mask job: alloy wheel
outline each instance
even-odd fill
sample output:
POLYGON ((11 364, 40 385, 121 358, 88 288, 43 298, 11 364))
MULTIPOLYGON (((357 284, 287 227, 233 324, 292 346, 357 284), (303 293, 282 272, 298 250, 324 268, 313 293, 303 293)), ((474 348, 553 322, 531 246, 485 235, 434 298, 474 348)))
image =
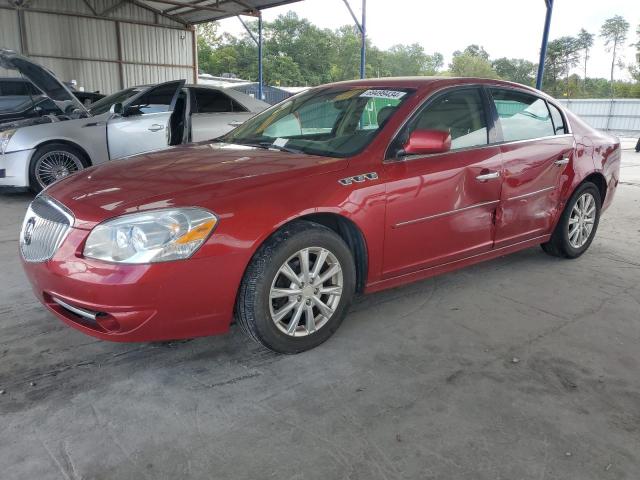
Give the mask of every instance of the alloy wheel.
POLYGON ((287 335, 296 337, 309 335, 321 329, 330 319, 339 305, 343 290, 343 274, 342 267, 336 256, 327 249, 319 247, 309 247, 299 251, 287 259, 277 272, 271 285, 269 296, 269 307, 271 318, 279 330, 287 335))
POLYGON ((37 161, 35 168, 35 175, 38 182, 43 188, 56 181, 82 169, 83 165, 79 157, 68 151, 50 151, 41 156, 37 161))
POLYGON ((573 207, 568 222, 568 241, 573 248, 578 249, 584 246, 590 238, 595 223, 597 211, 596 210, 596 201, 591 193, 585 192, 578 198, 573 207))

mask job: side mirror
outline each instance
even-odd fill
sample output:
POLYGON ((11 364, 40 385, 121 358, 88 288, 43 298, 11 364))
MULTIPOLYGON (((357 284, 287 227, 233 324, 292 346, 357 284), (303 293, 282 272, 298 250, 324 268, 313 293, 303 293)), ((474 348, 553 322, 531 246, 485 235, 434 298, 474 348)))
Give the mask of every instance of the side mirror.
POLYGON ((401 152, 402 155, 419 155, 443 153, 449 151, 451 147, 451 137, 449 132, 440 130, 414 130, 410 135, 401 152))
POLYGON ((113 114, 119 115, 123 115, 124 109, 122 103, 117 102, 117 103, 112 104, 109 111, 113 114))

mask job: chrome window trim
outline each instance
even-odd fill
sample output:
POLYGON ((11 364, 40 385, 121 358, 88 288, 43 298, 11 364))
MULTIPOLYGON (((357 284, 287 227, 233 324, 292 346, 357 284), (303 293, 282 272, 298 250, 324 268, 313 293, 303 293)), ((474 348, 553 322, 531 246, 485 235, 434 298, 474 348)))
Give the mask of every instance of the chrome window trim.
POLYGON ((565 112, 563 107, 557 103, 555 99, 547 98, 538 94, 514 85, 491 84, 479 83, 469 83, 463 85, 442 87, 433 91, 430 95, 421 102, 410 112, 402 123, 396 130, 392 136, 385 150, 383 158, 383 163, 390 164, 403 162, 467 151, 472 149, 477 150, 485 148, 547 139, 552 138, 559 138, 567 136, 573 136, 573 129, 565 112), (466 147, 437 154, 418 155, 414 155, 398 158, 387 158, 391 146, 394 142, 399 134, 409 121, 425 104, 433 99, 439 94, 444 93, 448 90, 469 88, 473 87, 478 88, 500 88, 510 90, 514 90, 524 94, 529 94, 555 106, 560 112, 562 116, 568 132, 560 135, 553 135, 528 139, 496 142, 490 142, 486 145, 466 147))
POLYGON ((410 155, 397 159, 389 159, 384 161, 385 164, 401 163, 405 161, 409 161, 438 156, 443 156, 471 150, 478 150, 514 144, 536 141, 566 137, 573 137, 573 134, 563 134, 561 135, 552 135, 543 137, 539 137, 531 139, 518 140, 502 142, 495 142, 487 145, 467 147, 440 153, 419 155, 410 155))
POLYGON ((457 209, 452 210, 414 219, 396 223, 391 228, 398 228, 404 226, 409 225, 442 217, 462 212, 476 208, 497 204, 501 202, 501 200, 494 200, 490 201, 478 203, 457 209))

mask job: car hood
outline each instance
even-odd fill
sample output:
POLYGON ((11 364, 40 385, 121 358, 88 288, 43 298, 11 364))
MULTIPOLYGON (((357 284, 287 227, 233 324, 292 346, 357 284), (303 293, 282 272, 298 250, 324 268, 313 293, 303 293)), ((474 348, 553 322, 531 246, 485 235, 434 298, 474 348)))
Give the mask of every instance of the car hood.
POLYGON ((86 114, 86 110, 83 105, 64 84, 59 81, 51 71, 21 55, 13 51, 5 49, 0 49, 0 67, 11 70, 16 70, 30 81, 54 102, 58 105, 62 112, 67 112, 70 105, 75 109, 79 109, 86 114))
POLYGON ((216 198, 225 198, 251 191, 271 182, 284 181, 340 170, 348 166, 345 159, 284 152, 229 144, 203 142, 114 161, 85 170, 52 185, 44 192, 71 210, 76 218, 75 227, 80 228, 90 228, 103 220, 127 213, 179 206, 200 206, 215 209, 216 198))

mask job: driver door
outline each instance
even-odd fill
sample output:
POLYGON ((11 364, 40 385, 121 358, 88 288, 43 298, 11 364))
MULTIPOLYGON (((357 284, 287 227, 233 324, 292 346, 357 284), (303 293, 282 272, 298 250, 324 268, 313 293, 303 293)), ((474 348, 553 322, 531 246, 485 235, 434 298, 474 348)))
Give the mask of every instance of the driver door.
POLYGON ((107 137, 110 160, 146 152, 163 149, 169 145, 170 135, 170 121, 179 93, 185 82, 184 80, 163 83, 144 90, 124 104, 122 114, 116 114, 110 118, 107 124, 107 137))
POLYGON ((427 101, 426 106, 410 121, 392 145, 392 150, 401 147, 412 130, 440 130, 450 133, 452 140, 451 149, 445 153, 390 158, 385 161, 384 174, 387 179, 387 208, 383 275, 388 278, 439 265, 486 252, 492 249, 495 232, 495 213, 500 202, 502 161, 500 147, 489 145, 491 123, 480 88, 457 88, 427 101))

